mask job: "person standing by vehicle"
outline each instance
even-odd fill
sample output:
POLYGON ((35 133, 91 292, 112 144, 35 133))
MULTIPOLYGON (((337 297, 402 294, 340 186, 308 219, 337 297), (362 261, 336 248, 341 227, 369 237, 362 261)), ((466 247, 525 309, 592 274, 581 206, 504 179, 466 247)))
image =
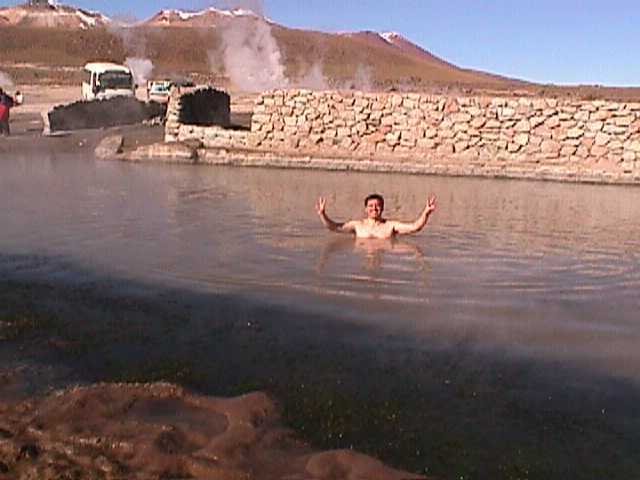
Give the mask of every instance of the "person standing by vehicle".
POLYGON ((10 110, 15 104, 13 98, 4 92, 4 90, 0 87, 0 135, 6 136, 10 136, 9 116, 10 110))

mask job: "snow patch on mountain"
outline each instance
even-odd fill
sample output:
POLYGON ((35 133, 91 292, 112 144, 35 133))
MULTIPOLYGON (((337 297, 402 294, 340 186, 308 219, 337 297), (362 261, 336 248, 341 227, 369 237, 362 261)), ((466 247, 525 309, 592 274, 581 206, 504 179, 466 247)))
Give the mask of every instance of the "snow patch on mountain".
POLYGON ((0 16, 5 23, 9 25, 23 25, 43 27, 61 27, 86 29, 112 23, 111 19, 100 13, 63 5, 55 0, 48 0, 40 6, 29 6, 25 5, 13 7, 0 8, 0 16))
POLYGON ((223 10, 212 7, 199 11, 187 11, 175 9, 162 9, 158 16, 168 17, 175 16, 185 21, 192 19, 192 18, 202 16, 211 13, 230 17, 253 16, 259 16, 252 11, 244 9, 223 10))
POLYGON ((387 42, 391 44, 394 44, 394 40, 395 40, 402 37, 399 33, 389 31, 391 32, 385 32, 379 33, 379 36, 387 42))

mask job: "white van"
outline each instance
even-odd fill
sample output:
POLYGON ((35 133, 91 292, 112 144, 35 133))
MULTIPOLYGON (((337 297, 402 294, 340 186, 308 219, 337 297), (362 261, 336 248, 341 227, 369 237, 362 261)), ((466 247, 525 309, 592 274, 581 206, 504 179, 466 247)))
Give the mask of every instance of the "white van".
POLYGON ((82 99, 87 100, 110 98, 116 96, 135 96, 135 90, 136 86, 134 80, 131 70, 125 66, 113 63, 105 62, 92 62, 86 64, 83 72, 84 76, 82 84, 82 99))

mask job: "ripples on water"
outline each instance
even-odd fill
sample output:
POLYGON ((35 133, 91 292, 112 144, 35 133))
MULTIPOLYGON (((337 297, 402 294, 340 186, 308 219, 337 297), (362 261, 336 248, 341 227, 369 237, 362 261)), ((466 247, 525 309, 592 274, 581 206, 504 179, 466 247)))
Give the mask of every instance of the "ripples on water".
MULTIPOLYGON (((349 314, 383 329, 402 330, 419 340, 437 333, 443 341, 471 335, 479 344, 517 349, 536 355, 566 358, 625 376, 640 377, 638 304, 640 233, 640 192, 637 188, 391 175, 171 166, 156 167, 73 159, 33 158, 0 163, 1 249, 6 255, 23 254, 68 259, 104 273, 215 292, 230 291, 269 298, 270 302, 293 302, 300 307, 349 314), (325 231, 315 215, 314 201, 321 194, 328 198, 328 213, 337 220, 361 216, 363 197, 374 190, 385 195, 388 216, 410 219, 417 215, 430 192, 438 194, 438 210, 423 233, 393 241, 357 241, 325 231)), ((3 268, 21 270, 6 259, 3 268)))

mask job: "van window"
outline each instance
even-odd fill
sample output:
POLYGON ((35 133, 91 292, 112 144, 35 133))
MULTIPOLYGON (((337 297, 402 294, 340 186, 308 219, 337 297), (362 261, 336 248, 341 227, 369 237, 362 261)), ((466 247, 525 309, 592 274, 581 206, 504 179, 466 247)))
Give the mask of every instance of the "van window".
POLYGON ((99 75, 100 85, 100 89, 131 89, 133 84, 132 79, 132 75, 128 73, 116 71, 108 71, 99 75))

